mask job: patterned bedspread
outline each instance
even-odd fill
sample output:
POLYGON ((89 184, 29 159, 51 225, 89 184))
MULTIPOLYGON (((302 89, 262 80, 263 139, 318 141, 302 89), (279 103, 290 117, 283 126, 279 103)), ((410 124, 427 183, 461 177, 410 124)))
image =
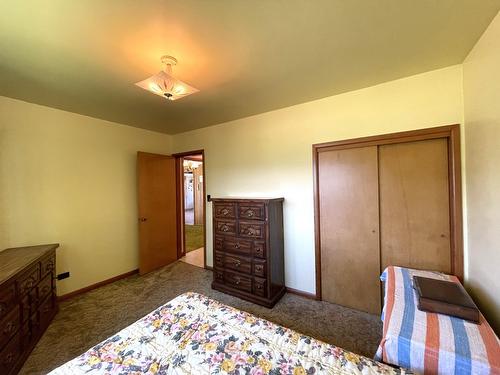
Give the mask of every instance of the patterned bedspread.
POLYGON ((257 375, 268 374, 396 374, 405 372, 308 337, 250 314, 225 305, 197 293, 187 293, 181 295, 74 359, 54 370, 50 374, 249 374, 257 375))
POLYGON ((388 267, 383 273, 381 278, 385 283, 385 299, 382 317, 383 323, 383 337, 376 355, 377 359, 389 363, 407 368, 419 373, 432 374, 472 374, 476 375, 485 374, 500 374, 500 342, 484 317, 480 315, 480 324, 471 323, 461 319, 441 314, 429 313, 417 309, 417 298, 413 288, 412 279, 413 275, 458 282, 456 277, 436 272, 415 270, 399 267, 388 267))

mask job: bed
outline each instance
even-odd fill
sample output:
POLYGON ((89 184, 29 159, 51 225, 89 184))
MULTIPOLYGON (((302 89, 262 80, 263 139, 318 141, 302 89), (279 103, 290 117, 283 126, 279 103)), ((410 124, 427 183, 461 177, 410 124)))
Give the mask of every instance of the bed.
POLYGON ((441 314, 429 313, 417 309, 417 298, 412 286, 412 276, 414 275, 450 281, 459 282, 456 277, 437 272, 423 271, 390 266, 382 274, 381 279, 384 283, 385 297, 382 314, 383 326, 383 336, 375 358, 384 362, 407 368, 417 373, 434 374, 500 374, 500 342, 484 317, 480 315, 480 324, 471 323, 461 319, 441 314))
POLYGON ((234 308, 225 305, 200 294, 190 292, 179 296, 149 314, 81 355, 52 371, 51 375, 68 374, 250 374, 256 375, 267 374, 403 374, 408 373, 401 369, 391 367, 319 341, 234 308))

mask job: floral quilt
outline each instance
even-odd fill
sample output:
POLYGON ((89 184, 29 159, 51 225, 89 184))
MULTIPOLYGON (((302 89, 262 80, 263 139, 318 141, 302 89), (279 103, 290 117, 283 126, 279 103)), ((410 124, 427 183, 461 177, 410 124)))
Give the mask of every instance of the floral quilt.
POLYGON ((68 374, 244 374, 258 375, 269 374, 273 375, 282 374, 292 375, 313 374, 404 374, 404 370, 396 369, 325 343, 218 302, 199 294, 190 292, 179 296, 149 314, 81 355, 52 371, 51 375, 68 374))

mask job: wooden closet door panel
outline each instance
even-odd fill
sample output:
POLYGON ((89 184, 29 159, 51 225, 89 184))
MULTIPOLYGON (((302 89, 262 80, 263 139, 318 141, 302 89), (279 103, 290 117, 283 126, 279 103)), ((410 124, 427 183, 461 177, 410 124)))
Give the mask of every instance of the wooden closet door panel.
POLYGON ((447 139, 437 139, 379 146, 380 209, 381 241, 381 260, 382 268, 391 265, 422 269, 427 269, 450 273, 451 269, 449 204, 448 155, 447 139))
POLYGON ((327 151, 320 152, 318 156, 319 209, 320 219, 321 262, 321 279, 322 299, 331 302, 376 314, 380 313, 380 289, 379 274, 380 270, 379 243, 378 171, 377 166, 377 146, 327 151))

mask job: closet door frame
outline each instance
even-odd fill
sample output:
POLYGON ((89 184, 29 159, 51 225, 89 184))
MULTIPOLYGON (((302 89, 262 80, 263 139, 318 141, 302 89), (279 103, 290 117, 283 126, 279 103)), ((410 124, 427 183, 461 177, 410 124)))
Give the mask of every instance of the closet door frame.
POLYGON ((316 144, 312 145, 313 159, 314 200, 315 248, 316 280, 316 300, 322 300, 321 281, 321 253, 320 216, 318 158, 320 152, 343 149, 385 145, 441 138, 446 138, 448 146, 448 152, 450 221, 450 236, 451 266, 452 274, 456 276, 463 282, 463 228, 462 205, 461 169, 460 124, 451 125, 387 134, 351 139, 316 144))

